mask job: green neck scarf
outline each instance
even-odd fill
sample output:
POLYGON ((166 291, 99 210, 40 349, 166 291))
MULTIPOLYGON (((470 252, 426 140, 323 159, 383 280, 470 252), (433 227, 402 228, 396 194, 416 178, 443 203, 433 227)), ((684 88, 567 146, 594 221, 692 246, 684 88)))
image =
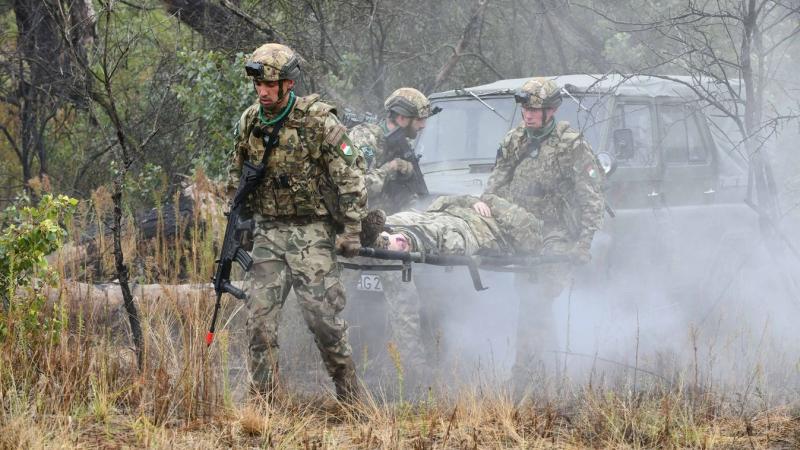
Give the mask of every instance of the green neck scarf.
POLYGON ((546 138, 552 133, 555 128, 556 123, 554 119, 551 119, 547 125, 543 127, 538 129, 534 129, 526 128, 526 136, 530 139, 540 142, 546 138))
POLYGON ((527 141, 526 148, 526 152, 530 157, 535 158, 538 156, 541 145, 542 142, 551 134, 555 127, 555 120, 550 120, 550 122, 545 126, 539 129, 532 129, 526 128, 525 130, 527 141))
POLYGON ((262 105, 259 105, 259 114, 258 116, 261 124, 265 126, 272 126, 282 120, 293 108, 295 103, 296 97, 294 92, 290 90, 289 96, 289 100, 287 104, 284 108, 275 118, 267 120, 262 105))

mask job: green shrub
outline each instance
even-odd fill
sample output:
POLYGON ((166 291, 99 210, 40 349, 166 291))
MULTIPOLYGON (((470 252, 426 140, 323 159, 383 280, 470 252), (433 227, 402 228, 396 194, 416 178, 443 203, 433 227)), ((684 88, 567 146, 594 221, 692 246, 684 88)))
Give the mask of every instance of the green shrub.
POLYGON ((4 227, 0 236, 0 295, 2 295, 4 314, 0 315, 0 340, 5 340, 10 334, 26 339, 57 338, 61 327, 61 321, 58 314, 45 314, 46 299, 39 289, 46 285, 54 286, 58 280, 57 273, 48 266, 46 256, 60 248, 67 234, 66 225, 73 215, 78 200, 62 195, 55 197, 48 194, 43 197, 37 206, 11 206, 4 211, 3 218, 4 227))

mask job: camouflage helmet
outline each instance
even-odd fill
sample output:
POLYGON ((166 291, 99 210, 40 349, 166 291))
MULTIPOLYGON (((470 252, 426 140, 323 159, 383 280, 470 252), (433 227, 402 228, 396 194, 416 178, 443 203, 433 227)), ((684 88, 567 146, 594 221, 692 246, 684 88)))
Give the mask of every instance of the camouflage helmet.
POLYGON ((538 77, 527 80, 515 95, 515 101, 524 107, 533 108, 557 108, 562 102, 560 89, 554 81, 543 77, 538 77))
POLYGON ((263 45, 255 50, 244 67, 248 76, 255 80, 260 81, 297 80, 300 75, 300 59, 291 48, 281 44, 273 43, 269 43, 263 45))
POLYGON ((431 103, 425 95, 416 89, 407 87, 396 89, 385 101, 384 106, 386 111, 395 113, 407 117, 424 119, 429 117, 439 111, 433 111, 431 107, 431 103))

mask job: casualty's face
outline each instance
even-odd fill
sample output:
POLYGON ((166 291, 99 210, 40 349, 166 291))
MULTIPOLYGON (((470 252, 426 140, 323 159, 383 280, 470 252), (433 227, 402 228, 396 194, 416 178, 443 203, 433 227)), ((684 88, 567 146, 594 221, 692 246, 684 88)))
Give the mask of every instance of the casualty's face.
POLYGON ((411 250, 410 242, 407 237, 400 233, 393 233, 391 234, 384 232, 388 239, 388 245, 387 249, 393 251, 407 252, 411 250))

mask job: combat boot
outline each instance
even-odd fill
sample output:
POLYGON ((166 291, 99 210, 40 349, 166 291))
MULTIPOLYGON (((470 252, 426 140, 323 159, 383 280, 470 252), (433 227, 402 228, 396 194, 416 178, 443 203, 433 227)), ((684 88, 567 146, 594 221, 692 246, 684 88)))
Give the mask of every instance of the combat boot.
POLYGON ((379 209, 369 211, 361 222, 362 228, 359 236, 362 247, 373 247, 377 239, 384 230, 386 219, 386 213, 379 209))
POLYGON ((352 405, 357 403, 363 399, 363 392, 360 383, 356 374, 355 366, 351 358, 348 361, 337 369, 332 378, 335 386, 337 399, 341 402, 347 404, 352 405))

